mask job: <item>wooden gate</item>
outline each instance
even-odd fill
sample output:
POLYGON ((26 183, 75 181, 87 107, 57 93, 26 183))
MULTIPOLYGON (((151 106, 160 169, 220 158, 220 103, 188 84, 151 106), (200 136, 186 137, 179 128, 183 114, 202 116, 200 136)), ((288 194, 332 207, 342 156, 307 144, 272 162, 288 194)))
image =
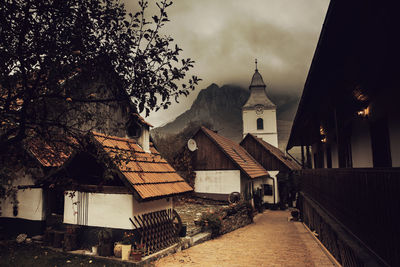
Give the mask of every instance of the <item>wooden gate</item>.
MULTIPOLYGON (((133 220, 130 219, 132 223, 139 232, 141 236, 140 243, 144 245, 144 256, 149 255, 168 247, 178 242, 179 240, 179 227, 175 222, 176 216, 180 216, 172 209, 168 209, 144 214, 140 215, 134 216, 133 220)), ((180 218, 178 218, 178 219, 180 223, 180 218)))

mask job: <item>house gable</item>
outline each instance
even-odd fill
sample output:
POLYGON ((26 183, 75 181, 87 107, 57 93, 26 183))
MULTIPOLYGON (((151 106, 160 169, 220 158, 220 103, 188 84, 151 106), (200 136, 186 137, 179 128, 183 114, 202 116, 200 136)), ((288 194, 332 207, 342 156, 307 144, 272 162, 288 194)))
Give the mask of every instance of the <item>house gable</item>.
POLYGON ((240 145, 245 148, 247 152, 255 158, 264 168, 268 170, 272 170, 287 171, 300 169, 299 165, 285 155, 282 151, 261 139, 249 133, 242 141, 240 145))
MULTIPOLYGON (((199 131, 195 135, 195 136, 201 132, 202 132, 205 137, 223 154, 227 160, 229 160, 234 167, 230 169, 239 169, 245 175, 252 179, 262 177, 268 177, 269 175, 267 171, 242 147, 238 144, 229 139, 219 135, 216 133, 202 126, 199 131)), ((205 153, 202 157, 208 157, 210 162, 211 161, 215 160, 214 154, 205 153)), ((222 164, 227 164, 226 161, 221 159, 222 164)), ((220 159, 219 153, 216 153, 218 158, 216 159, 220 159)))
POLYGON ((207 137, 203 131, 198 131, 198 133, 192 138, 196 141, 198 148, 194 153, 194 168, 197 170, 235 170, 240 169, 234 165, 230 159, 221 151, 215 143, 210 140, 208 136, 207 137))

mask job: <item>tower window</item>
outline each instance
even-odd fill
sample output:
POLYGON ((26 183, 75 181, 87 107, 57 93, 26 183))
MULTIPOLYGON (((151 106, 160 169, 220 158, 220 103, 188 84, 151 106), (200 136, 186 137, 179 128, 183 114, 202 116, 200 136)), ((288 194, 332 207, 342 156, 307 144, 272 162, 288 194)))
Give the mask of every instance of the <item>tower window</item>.
POLYGON ((263 124, 263 119, 262 118, 258 118, 257 121, 257 130, 263 130, 264 129, 263 124))

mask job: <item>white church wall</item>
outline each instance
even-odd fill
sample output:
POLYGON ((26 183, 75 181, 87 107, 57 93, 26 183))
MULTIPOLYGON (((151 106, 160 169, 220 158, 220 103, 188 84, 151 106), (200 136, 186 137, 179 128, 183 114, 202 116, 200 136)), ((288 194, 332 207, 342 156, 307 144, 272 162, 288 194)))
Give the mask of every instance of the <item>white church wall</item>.
POLYGON ((269 110, 264 110, 262 114, 257 114, 255 110, 242 110, 243 126, 243 138, 247 133, 251 133, 261 138, 267 142, 278 148, 277 124, 276 119, 276 110, 272 109, 267 109, 269 110), (257 121, 258 117, 263 119, 263 127, 262 131, 257 129, 257 121))
POLYGON ((211 171, 196 171, 195 185, 194 192, 201 193, 225 194, 229 194, 232 192, 240 192, 241 187, 240 182, 240 170, 215 170, 211 171))
POLYGON ((351 142, 352 156, 352 163, 354 168, 364 168, 373 167, 371 140, 369 126, 367 119, 358 119, 353 121, 352 130, 351 142))

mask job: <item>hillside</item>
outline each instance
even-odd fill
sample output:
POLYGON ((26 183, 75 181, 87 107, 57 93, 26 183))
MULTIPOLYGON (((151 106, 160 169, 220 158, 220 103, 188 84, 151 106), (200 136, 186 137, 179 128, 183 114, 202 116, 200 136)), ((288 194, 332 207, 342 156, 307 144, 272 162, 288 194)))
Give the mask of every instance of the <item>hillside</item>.
MULTIPOLYGON (((247 100, 250 94, 249 90, 233 85, 225 85, 221 87, 212 83, 209 87, 200 91, 199 95, 193 103, 190 109, 180 115, 173 121, 161 127, 156 128, 152 130, 152 135, 156 134, 164 136, 178 133, 187 126, 189 122, 196 122, 196 124, 207 122, 213 125, 214 130, 218 130, 218 133, 235 141, 240 142, 242 138, 242 120, 241 109, 247 100)), ((290 132, 292 121, 297 108, 298 96, 294 96, 286 94, 278 95, 269 94, 270 99, 278 106, 277 110, 279 145, 281 149, 285 146, 290 132)))

